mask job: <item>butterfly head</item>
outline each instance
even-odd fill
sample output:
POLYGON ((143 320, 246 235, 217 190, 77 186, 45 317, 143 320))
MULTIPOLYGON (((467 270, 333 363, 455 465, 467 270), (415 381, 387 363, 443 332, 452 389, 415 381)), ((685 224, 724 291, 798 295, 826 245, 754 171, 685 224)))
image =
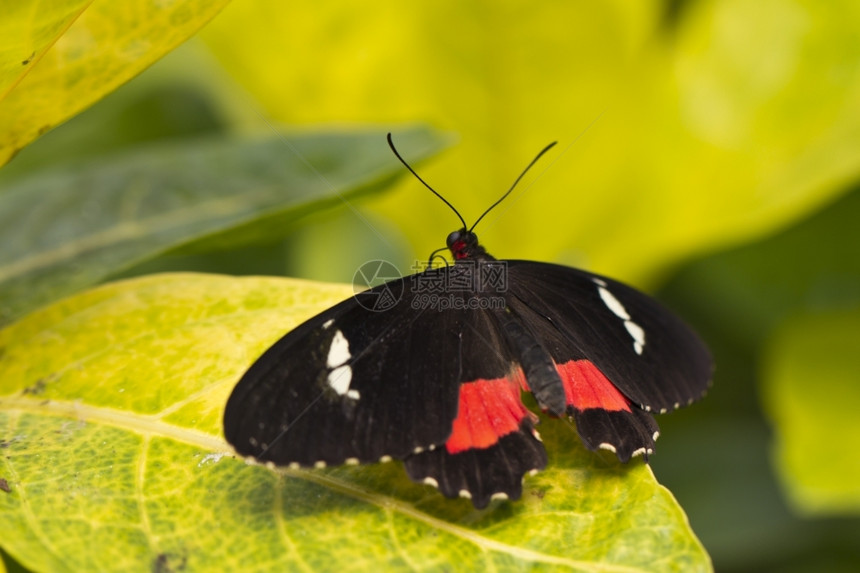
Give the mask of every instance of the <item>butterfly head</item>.
POLYGON ((483 247, 479 245, 477 235, 473 232, 463 228, 449 234, 446 241, 447 245, 455 260, 470 259, 485 257, 487 254, 483 247))

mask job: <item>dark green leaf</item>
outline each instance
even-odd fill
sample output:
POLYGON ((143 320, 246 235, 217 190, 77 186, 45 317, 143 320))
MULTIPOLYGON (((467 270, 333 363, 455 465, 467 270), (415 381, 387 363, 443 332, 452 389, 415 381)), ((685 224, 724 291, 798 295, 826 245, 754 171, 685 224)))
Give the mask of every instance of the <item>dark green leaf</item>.
MULTIPOLYGON (((294 135, 275 134, 252 138, 220 138, 155 146, 89 162, 58 167, 10 184, 0 196, 0 325, 44 303, 99 282, 125 268, 172 249, 201 250, 239 246, 251 242, 272 241, 287 232, 292 221, 320 209, 345 204, 359 195, 380 189, 405 171, 390 154, 382 131, 294 135)), ((396 133, 398 141, 419 159, 442 147, 442 138, 427 130, 415 129, 396 133)))

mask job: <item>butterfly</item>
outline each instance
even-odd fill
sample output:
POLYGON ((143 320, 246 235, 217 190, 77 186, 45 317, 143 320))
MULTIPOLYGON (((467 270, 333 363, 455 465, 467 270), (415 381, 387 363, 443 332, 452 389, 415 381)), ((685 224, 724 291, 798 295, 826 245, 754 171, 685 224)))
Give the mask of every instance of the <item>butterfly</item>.
POLYGON ((522 401, 522 392, 531 392, 539 408, 551 417, 571 417, 586 448, 612 450, 622 462, 653 453, 659 431, 653 414, 676 409, 702 397, 710 383, 713 364, 707 347, 688 325, 652 298, 614 279, 566 266, 522 260, 497 260, 480 244, 474 228, 486 214, 510 194, 527 171, 554 143, 541 150, 502 197, 469 227, 453 206, 427 184, 399 154, 388 134, 389 147, 408 170, 457 214, 463 226, 446 237, 453 264, 438 266, 370 288, 309 319, 274 343, 243 375, 228 400, 224 416, 224 436, 239 454, 267 463, 293 467, 317 467, 401 460, 410 479, 435 486, 446 497, 469 497, 476 508, 484 508, 494 499, 520 499, 525 475, 544 469, 548 457, 536 429, 538 418, 522 401))

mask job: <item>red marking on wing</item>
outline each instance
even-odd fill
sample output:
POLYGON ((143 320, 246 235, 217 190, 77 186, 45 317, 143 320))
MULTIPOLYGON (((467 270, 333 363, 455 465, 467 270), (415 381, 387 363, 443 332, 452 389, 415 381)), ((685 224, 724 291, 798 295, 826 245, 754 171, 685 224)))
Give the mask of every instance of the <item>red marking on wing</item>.
POLYGON ((522 421, 526 416, 536 420, 536 416, 525 407, 521 400, 520 393, 525 380, 520 369, 507 378, 491 379, 481 379, 464 383, 460 385, 458 414, 453 423, 452 432, 445 445, 449 454, 453 454, 471 449, 483 449, 494 445, 503 436, 519 430, 522 421))
POLYGON ((630 402, 594 364, 587 360, 572 360, 556 366, 563 383, 567 404, 581 411, 590 408, 598 408, 610 411, 631 411, 630 402))

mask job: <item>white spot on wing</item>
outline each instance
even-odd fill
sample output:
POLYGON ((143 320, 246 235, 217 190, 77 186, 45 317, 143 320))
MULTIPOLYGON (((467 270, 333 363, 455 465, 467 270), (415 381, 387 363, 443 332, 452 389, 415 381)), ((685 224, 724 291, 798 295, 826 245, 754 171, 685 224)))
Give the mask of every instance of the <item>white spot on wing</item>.
POLYGON ((332 340, 327 357, 327 366, 330 368, 335 368, 343 365, 351 356, 349 349, 349 344, 341 330, 337 330, 332 340))
POLYGON ((613 453, 616 453, 616 447, 609 443, 602 443, 597 446, 601 449, 607 450, 613 453))
POLYGON ((464 489, 459 491, 459 497, 467 499, 471 499, 472 497, 471 493, 467 490, 464 489))
POLYGON ((392 457, 388 455, 384 455, 379 458, 379 462, 382 463, 390 462, 392 461, 392 457))
POLYGON ((346 365, 334 369, 329 373, 327 380, 329 385, 337 394, 341 395, 348 394, 352 376, 352 371, 350 367, 346 365))
POLYGON ((598 290, 600 297, 609 310, 624 321, 625 328, 632 338, 634 351, 641 356, 644 349, 645 343, 645 333, 643 328, 632 320, 624 305, 606 288, 606 283, 599 279, 592 279, 598 286, 598 290))
POLYGON ((354 457, 350 457, 352 458, 348 458, 343 462, 347 465, 358 465, 359 463, 359 459, 354 457))
POLYGON ((626 321, 630 319, 630 316, 624 307, 616 297, 603 286, 599 286, 598 290, 600 296, 607 308, 620 318, 626 321))
POLYGON ((645 342, 645 334, 643 329, 636 323, 630 320, 625 320, 624 324, 626 329, 633 339, 634 341, 634 350, 641 355, 645 342))
POLYGON ((503 492, 496 492, 491 495, 491 500, 505 500, 509 499, 509 497, 507 493, 503 492))
POLYGON ((438 488, 438 481, 432 477, 426 477, 422 480, 424 484, 429 485, 433 487, 438 488))
POLYGON ((326 466, 326 462, 321 460, 318 461, 314 463, 314 468, 321 469, 325 468, 326 466))
POLYGON ((334 320, 333 319, 329 319, 322 325, 323 329, 328 329, 334 322, 334 320))
POLYGON ((330 387, 339 395, 345 395, 349 398, 357 401, 360 397, 358 391, 349 389, 352 377, 352 368, 345 363, 351 358, 348 342, 341 330, 337 330, 332 340, 327 357, 327 367, 333 369, 328 373, 327 381, 330 387))

